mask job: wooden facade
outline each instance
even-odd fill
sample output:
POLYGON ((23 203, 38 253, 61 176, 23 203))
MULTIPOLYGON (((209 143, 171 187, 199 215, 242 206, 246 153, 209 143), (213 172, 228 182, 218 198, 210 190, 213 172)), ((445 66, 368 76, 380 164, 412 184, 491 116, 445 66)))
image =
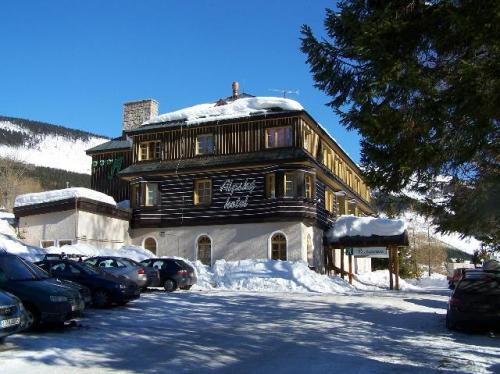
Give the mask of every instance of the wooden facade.
POLYGON ((126 168, 132 164, 132 154, 130 149, 121 149, 123 150, 104 151, 93 153, 91 154, 92 158, 91 189, 101 192, 113 197, 117 202, 125 200, 129 200, 130 195, 129 190, 129 183, 123 180, 118 176, 118 172, 126 168))

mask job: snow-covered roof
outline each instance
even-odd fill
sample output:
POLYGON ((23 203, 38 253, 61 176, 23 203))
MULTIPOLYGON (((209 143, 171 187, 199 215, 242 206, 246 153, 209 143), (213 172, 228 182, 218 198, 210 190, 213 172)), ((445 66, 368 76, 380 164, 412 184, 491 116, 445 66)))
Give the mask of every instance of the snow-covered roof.
POLYGON ((325 235, 331 240, 334 241, 344 237, 352 237, 359 236, 363 237, 380 236, 393 236, 402 235, 406 229, 406 221, 399 219, 394 219, 370 217, 358 217, 350 215, 345 215, 338 218, 334 225, 325 235))
POLYGON ((58 190, 54 190, 37 193, 30 193, 17 196, 15 202, 15 207, 27 206, 32 205, 63 200, 74 198, 84 198, 98 202, 100 202, 111 205, 116 206, 115 200, 110 196, 87 188, 79 187, 69 188, 58 190))
POLYGON ((164 114, 160 115, 145 122, 141 125, 146 125, 169 122, 182 121, 189 125, 193 124, 246 117, 263 114, 274 111, 278 109, 286 111, 299 111, 305 109, 298 102, 290 99, 274 97, 250 97, 246 98, 240 98, 221 105, 214 103, 201 104, 164 114))

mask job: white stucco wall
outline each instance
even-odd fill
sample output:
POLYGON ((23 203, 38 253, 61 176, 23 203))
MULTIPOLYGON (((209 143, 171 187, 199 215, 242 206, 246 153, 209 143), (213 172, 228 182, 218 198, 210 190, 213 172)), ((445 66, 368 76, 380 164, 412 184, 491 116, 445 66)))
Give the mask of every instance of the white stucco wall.
POLYGON ((51 240, 70 239, 75 240, 76 236, 76 215, 74 210, 67 210, 69 211, 64 211, 20 217, 19 222, 19 230, 24 242, 30 245, 36 246, 40 246, 40 241, 45 240, 51 240))
POLYGON ((86 243, 101 248, 108 248, 117 249, 125 244, 129 244, 128 228, 130 223, 126 220, 121 220, 84 211, 69 210, 28 216, 19 218, 19 229, 25 243, 36 246, 40 246, 41 241, 48 240, 54 240, 56 245, 58 240, 71 240, 75 243, 86 243))
POLYGON ((85 243, 100 248, 106 248, 117 249, 129 243, 129 239, 128 232, 129 224, 128 220, 123 220, 96 214, 80 210, 78 213, 78 242, 85 243))
POLYGON ((307 262, 307 234, 312 235, 315 258, 323 258, 316 255, 317 251, 322 249, 322 231, 305 225, 300 222, 269 222, 263 223, 225 225, 190 226, 160 229, 137 229, 131 230, 131 238, 132 244, 142 246, 146 237, 153 237, 157 242, 158 247, 157 256, 180 256, 196 261, 196 246, 198 238, 203 235, 210 237, 212 242, 212 263, 219 259, 231 261, 246 259, 265 259, 270 258, 270 240, 273 234, 279 232, 284 234, 287 240, 287 259, 291 261, 302 260, 307 262))

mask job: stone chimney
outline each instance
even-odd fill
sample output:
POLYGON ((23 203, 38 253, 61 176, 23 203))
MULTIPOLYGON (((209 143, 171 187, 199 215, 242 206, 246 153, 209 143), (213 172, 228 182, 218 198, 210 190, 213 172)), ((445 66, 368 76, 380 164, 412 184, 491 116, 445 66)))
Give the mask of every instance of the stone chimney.
POLYGON ((144 122, 154 117, 158 116, 159 103, 153 99, 144 99, 146 100, 133 101, 124 103, 123 114, 123 132, 134 129, 138 127, 144 122))
POLYGON ((239 94, 239 83, 237 81, 233 81, 232 86, 233 95, 231 96, 235 99, 238 98, 239 94))

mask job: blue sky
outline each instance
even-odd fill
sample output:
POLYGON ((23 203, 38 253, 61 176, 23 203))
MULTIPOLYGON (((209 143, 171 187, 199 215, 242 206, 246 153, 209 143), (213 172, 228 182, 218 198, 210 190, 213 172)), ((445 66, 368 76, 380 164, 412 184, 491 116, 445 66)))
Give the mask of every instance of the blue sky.
POLYGON ((280 94, 269 90, 283 88, 299 90, 301 94, 288 97, 298 100, 315 119, 325 126, 355 160, 359 161, 359 137, 355 132, 346 132, 330 109, 325 106, 329 98, 314 87, 305 56, 300 50, 300 26, 305 23, 313 27, 316 33, 322 34, 325 8, 334 6, 334 1, 162 1, 158 0, 138 1, 121 0, 109 1, 88 0, 72 1, 6 1, 0 5, 0 114, 49 122, 113 137, 121 133, 122 104, 126 101, 155 97, 160 103, 160 114, 200 103, 212 101, 230 94, 232 80, 239 80, 242 91, 261 96, 275 96, 280 94))

